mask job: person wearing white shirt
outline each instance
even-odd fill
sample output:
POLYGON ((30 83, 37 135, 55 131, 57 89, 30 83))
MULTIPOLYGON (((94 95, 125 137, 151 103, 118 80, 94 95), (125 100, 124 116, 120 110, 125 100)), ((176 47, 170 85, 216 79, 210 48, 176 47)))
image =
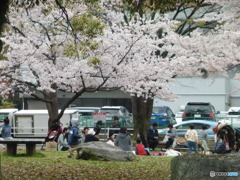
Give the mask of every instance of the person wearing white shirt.
POLYGON ((187 138, 187 143, 189 150, 188 148, 188 153, 191 154, 193 148, 193 150, 194 150, 196 154, 198 154, 198 150, 196 145, 197 145, 198 140, 198 136, 196 130, 194 130, 194 126, 192 123, 190 126, 189 124, 190 131, 189 129, 185 135, 186 140, 187 138))
POLYGON ((114 141, 115 136, 113 132, 109 132, 109 137, 106 142, 108 144, 115 146, 114 141))

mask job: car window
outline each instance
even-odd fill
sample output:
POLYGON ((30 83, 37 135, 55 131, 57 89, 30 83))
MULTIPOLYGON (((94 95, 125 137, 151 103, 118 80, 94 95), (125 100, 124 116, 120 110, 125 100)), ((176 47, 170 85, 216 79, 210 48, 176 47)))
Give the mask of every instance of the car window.
POLYGON ((114 114, 119 114, 119 109, 101 109, 100 111, 101 113, 114 114))
POLYGON ((164 108, 162 107, 153 107, 152 113, 155 114, 160 114, 165 113, 164 110, 164 108))
MULTIPOLYGON (((177 127, 175 128, 178 129, 189 129, 189 125, 191 124, 183 124, 185 125, 180 125, 177 127)), ((193 126, 194 124, 194 129, 202 129, 202 125, 204 124, 198 123, 194 123, 193 126)), ((210 127, 210 125, 208 125, 205 124, 207 127, 208 130, 210 127)))
POLYGON ((236 112, 229 112, 228 115, 240 115, 240 111, 236 112))
POLYGON ((185 125, 180 125, 175 128, 177 129, 189 129, 189 124, 183 124, 185 125))
POLYGON ((196 123, 194 125, 194 129, 202 129, 202 125, 204 124, 200 124, 196 123))
POLYGON ((206 113, 212 113, 209 111, 212 111, 211 107, 210 109, 208 105, 204 106, 206 105, 187 105, 185 111, 187 113, 199 112, 206 113))
POLYGON ((170 108, 167 108, 167 112, 168 116, 172 117, 173 113, 170 108))

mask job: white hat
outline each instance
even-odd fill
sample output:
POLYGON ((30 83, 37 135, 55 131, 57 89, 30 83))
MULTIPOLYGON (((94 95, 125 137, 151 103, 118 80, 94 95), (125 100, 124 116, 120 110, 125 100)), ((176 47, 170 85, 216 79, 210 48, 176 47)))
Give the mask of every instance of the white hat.
POLYGON ((71 122, 72 126, 79 126, 79 124, 78 119, 74 118, 70 120, 72 121, 71 122))

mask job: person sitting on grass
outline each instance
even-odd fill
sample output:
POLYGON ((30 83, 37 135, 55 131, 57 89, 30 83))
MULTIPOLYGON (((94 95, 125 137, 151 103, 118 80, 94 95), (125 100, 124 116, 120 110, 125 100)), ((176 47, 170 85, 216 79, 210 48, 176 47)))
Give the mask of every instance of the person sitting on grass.
POLYGON ((154 150, 158 144, 158 138, 159 140, 157 126, 159 126, 155 123, 153 123, 151 128, 148 129, 147 134, 147 139, 149 147, 150 148, 154 151, 154 150))
POLYGON ((81 135, 81 143, 85 143, 85 139, 88 134, 89 128, 90 127, 84 127, 84 128, 81 135))
POLYGON ((69 150, 68 141, 68 136, 69 132, 70 132, 68 128, 64 128, 63 131, 64 132, 60 134, 58 138, 58 151, 65 151, 69 150))
POLYGON ((167 136, 168 134, 168 141, 166 143, 166 149, 167 149, 172 146, 173 146, 173 149, 176 145, 176 143, 178 136, 176 128, 173 128, 173 125, 171 124, 168 125, 169 130, 167 136))
POLYGON ((121 148, 122 150, 127 151, 132 151, 132 143, 130 135, 127 131, 127 128, 125 127, 121 127, 120 129, 120 133, 117 135, 115 145, 121 148))
POLYGON ((114 132, 109 131, 111 132, 109 132, 109 137, 106 142, 108 144, 115 146, 114 141, 115 137, 114 132))
POLYGON ((70 130, 68 138, 68 144, 70 147, 69 153, 68 157, 71 158, 73 155, 74 151, 75 151, 78 144, 79 144, 79 140, 81 137, 79 133, 79 127, 78 129, 79 123, 77 119, 72 119, 71 121, 72 127, 70 127, 70 130))
POLYGON ((136 142, 137 142, 135 149, 136 156, 137 155, 146 155, 147 153, 143 144, 142 143, 142 142, 140 138, 137 138, 136 142))
POLYGON ((95 127, 94 129, 90 129, 88 132, 88 133, 85 138, 85 143, 88 142, 96 141, 100 141, 99 136, 98 136, 101 130, 101 128, 99 127, 95 127))

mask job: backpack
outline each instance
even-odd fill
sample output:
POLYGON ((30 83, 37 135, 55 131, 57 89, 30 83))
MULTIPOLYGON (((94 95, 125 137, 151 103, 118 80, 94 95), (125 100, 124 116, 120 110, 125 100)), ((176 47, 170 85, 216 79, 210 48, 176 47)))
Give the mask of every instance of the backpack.
POLYGON ((225 143, 221 142, 216 142, 218 143, 215 143, 214 153, 220 154, 224 154, 227 153, 225 143))

